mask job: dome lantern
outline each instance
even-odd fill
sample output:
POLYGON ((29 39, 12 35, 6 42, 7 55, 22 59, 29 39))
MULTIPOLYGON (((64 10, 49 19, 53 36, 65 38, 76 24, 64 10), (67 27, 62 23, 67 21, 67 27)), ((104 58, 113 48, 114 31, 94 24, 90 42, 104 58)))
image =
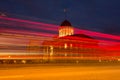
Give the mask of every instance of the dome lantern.
POLYGON ((71 24, 68 20, 64 20, 61 24, 59 30, 59 37, 65 37, 63 36, 73 35, 74 34, 74 30, 71 24))

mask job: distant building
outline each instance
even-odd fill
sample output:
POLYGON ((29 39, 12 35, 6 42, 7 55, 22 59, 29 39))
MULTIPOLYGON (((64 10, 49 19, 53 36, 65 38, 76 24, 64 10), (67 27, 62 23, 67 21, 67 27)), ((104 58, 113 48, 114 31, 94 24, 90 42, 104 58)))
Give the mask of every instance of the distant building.
POLYGON ((58 37, 54 38, 52 39, 54 40, 51 40, 47 41, 47 40, 43 42, 44 50, 44 56, 49 59, 61 59, 59 58, 65 59, 63 58, 67 59, 65 58, 72 59, 77 58, 79 59, 85 57, 83 58, 87 57, 85 58, 90 57, 96 57, 101 56, 98 44, 98 41, 95 39, 91 37, 84 34, 74 34, 74 29, 71 24, 68 20, 66 20, 62 22, 59 28, 59 33, 58 37))

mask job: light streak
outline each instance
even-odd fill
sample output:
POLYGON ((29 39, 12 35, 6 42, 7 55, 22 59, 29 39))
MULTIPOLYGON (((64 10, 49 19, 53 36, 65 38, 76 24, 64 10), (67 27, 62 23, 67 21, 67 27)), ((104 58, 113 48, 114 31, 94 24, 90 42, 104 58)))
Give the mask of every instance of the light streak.
POLYGON ((91 36, 99 37, 111 39, 120 40, 120 36, 113 35, 101 33, 99 32, 95 32, 86 30, 78 29, 76 27, 76 33, 81 33, 91 36))
MULTIPOLYGON (((92 37, 99 37, 102 39, 88 38, 78 37, 68 36, 59 38, 58 36, 56 37, 58 30, 58 26, 57 25, 47 24, 44 23, 31 21, 27 20, 23 20, 14 18, 2 17, 0 15, 0 21, 1 26, 0 31, 0 49, 4 48, 5 49, 1 50, 1 55, 4 53, 4 55, 8 55, 12 57, 4 56, 10 59, 16 58, 35 58, 39 59, 43 58, 45 53, 43 52, 45 48, 48 48, 48 52, 54 52, 53 50, 56 50, 58 54, 63 56, 62 57, 58 56, 54 56, 54 54, 48 54, 46 58, 50 58, 51 55, 52 57, 52 59, 97 59, 95 58, 99 59, 99 57, 116 56, 120 56, 120 44, 119 39, 120 41, 120 36, 113 35, 90 31, 88 30, 84 30, 75 28, 75 32, 78 33, 80 33, 88 35, 92 37), (28 56, 12 56, 16 54, 19 55, 30 55, 28 56), (36 54, 42 54, 42 56, 33 56, 36 54), (73 55, 72 57, 68 56, 68 54, 69 54, 73 55), (83 57, 79 57, 81 53, 82 56, 83 54, 83 57), (36 28, 39 31, 35 31, 36 28), (35 46, 40 48, 34 48, 35 46), (76 55, 78 56, 74 57, 74 55, 76 55), (114 41, 114 40, 118 40, 119 41, 114 41), (108 39, 108 40, 104 40, 104 39, 108 39), (72 47, 70 46, 72 43, 72 47), (19 47, 23 47, 24 48, 21 48, 19 47), (110 38, 112 40, 109 40, 110 38), (52 49, 50 47, 52 46, 52 49), (16 27, 18 26, 19 28, 16 27), (24 29, 19 29, 22 28, 24 29), (67 47, 64 46, 66 45, 67 47), (51 51, 49 50, 51 49, 51 51), (58 52, 57 50, 58 48, 58 52), (11 26, 13 27, 10 27, 11 26), (31 30, 32 29, 34 30, 31 30), (51 33, 52 32, 54 33, 51 33), (92 56, 94 57, 91 57, 92 56), (96 56, 98 57, 95 57, 96 56)), ((5 57, 3 56, 0 56, 0 57, 4 57, 3 58, 5 57)))

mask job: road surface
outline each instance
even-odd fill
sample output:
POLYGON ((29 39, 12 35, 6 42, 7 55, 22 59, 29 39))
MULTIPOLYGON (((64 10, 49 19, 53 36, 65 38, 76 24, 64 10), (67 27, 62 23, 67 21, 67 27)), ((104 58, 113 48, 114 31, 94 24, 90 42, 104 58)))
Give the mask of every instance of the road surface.
MULTIPOLYGON (((0 67, 0 80, 120 80, 120 66, 111 66, 113 65, 105 66, 93 66, 95 65, 90 66, 84 65, 85 66, 77 65, 66 65, 68 66, 64 65, 37 65, 31 64, 27 66, 23 66, 24 64, 20 65, 22 64, 15 64, 15 66, 12 66, 14 67, 7 65, 9 66, 5 65, 3 65, 8 67, 0 67)), ((0 64, 0 65, 4 66, 1 64, 0 64)))

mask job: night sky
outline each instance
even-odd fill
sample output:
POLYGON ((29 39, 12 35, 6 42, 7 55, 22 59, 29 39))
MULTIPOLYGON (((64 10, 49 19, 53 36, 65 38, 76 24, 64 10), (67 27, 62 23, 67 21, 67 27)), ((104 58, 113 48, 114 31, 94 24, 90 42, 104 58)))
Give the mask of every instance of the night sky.
MULTIPOLYGON (((67 10, 67 16, 66 18, 71 22, 73 26, 77 28, 84 29, 101 32, 104 33, 119 35, 120 35, 120 0, 0 0, 0 12, 3 12, 7 14, 19 15, 29 17, 37 18, 41 20, 45 23, 55 24, 60 25, 60 24, 65 18, 64 8, 68 9, 67 10)), ((14 17, 13 15, 12 17, 14 17)))

